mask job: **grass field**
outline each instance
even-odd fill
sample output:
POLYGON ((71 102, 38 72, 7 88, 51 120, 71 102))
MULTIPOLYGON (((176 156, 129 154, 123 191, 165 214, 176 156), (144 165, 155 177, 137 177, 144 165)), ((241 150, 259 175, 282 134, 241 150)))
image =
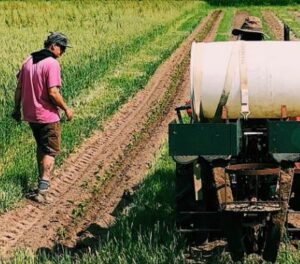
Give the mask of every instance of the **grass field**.
POLYGON ((159 65, 164 61, 193 29, 207 12, 206 6, 202 3, 196 2, 191 2, 183 4, 179 2, 155 2, 147 1, 142 4, 134 1, 124 2, 98 2, 88 1, 75 3, 54 1, 47 2, 0 2, 0 30, 2 34, 1 43, 3 47, 2 54, 0 85, 0 211, 7 210, 23 197, 24 193, 36 182, 37 174, 34 155, 34 142, 26 124, 18 125, 11 120, 10 113, 13 107, 13 95, 15 84, 15 75, 22 62, 29 53, 42 47, 42 43, 49 31, 60 30, 69 36, 73 48, 68 50, 61 60, 63 80, 63 95, 76 112, 74 122, 63 125, 63 149, 58 164, 62 162, 73 149, 96 128, 100 128, 104 121, 110 116, 130 97, 143 87, 159 65), (31 20, 32 14, 37 14, 31 20))

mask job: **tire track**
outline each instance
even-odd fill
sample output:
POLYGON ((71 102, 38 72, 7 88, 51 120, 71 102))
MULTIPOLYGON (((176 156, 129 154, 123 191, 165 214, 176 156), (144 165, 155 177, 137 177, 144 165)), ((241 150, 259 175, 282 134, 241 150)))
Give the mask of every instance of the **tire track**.
MULTIPOLYGON (((197 28, 189 37, 156 72, 143 91, 139 92, 132 100, 125 104, 113 118, 105 124, 103 131, 97 132, 80 147, 74 154, 69 157, 62 168, 56 172, 56 176, 52 181, 49 195, 50 203, 42 205, 27 201, 23 203, 22 207, 18 208, 0 216, 0 223, 2 227, 0 231, 0 252, 2 256, 9 256, 16 248, 28 248, 34 250, 43 247, 52 247, 56 240, 58 230, 74 223, 74 211, 80 205, 93 198, 93 187, 96 182, 106 177, 105 172, 110 170, 118 161, 129 145, 134 144, 134 135, 142 130, 149 114, 154 111, 155 107, 164 97, 172 80, 172 73, 188 54, 192 42, 196 35, 202 31, 209 19, 210 14, 200 24, 197 28)), ((125 177, 113 177, 106 182, 105 188, 98 196, 102 203, 104 213, 109 212, 106 207, 112 208, 117 204, 114 194, 123 193, 125 185, 119 184, 126 178, 130 181, 130 173, 125 177)), ((141 148, 142 154, 138 151, 133 157, 129 157, 130 161, 136 160, 136 165, 141 167, 145 164, 149 164, 165 135, 163 131, 167 127, 159 125, 154 134, 161 138, 157 146, 150 137, 146 144, 154 147, 149 157, 144 143, 141 148)), ((133 163, 129 163, 125 165, 129 171, 133 163)), ((188 85, 186 80, 184 90, 188 85)), ((140 181, 141 172, 137 180, 140 181)), ((183 98, 181 93, 179 99, 183 98)), ((217 16, 221 15, 220 11, 217 16)))

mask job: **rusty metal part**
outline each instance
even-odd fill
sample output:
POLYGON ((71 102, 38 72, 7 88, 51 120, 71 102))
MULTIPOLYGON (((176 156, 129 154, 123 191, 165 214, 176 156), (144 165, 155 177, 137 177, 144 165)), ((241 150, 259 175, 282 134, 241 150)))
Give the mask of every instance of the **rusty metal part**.
POLYGON ((278 191, 278 195, 281 202, 281 211, 280 211, 274 215, 272 220, 273 224, 277 226, 280 230, 281 232, 281 236, 282 238, 284 227, 284 223, 285 223, 287 219, 288 207, 291 191, 294 174, 294 170, 295 169, 291 168, 285 171, 281 169, 280 178, 280 187, 278 191))
POLYGON ((228 120, 228 110, 226 106, 223 106, 222 109, 221 119, 224 120, 228 120))
POLYGON ((230 165, 226 167, 225 171, 228 173, 233 173, 237 175, 257 176, 260 175, 279 175, 280 171, 280 169, 277 164, 259 163, 246 163, 244 164, 240 164, 230 165))
POLYGON ((245 201, 235 201, 234 203, 230 203, 228 204, 224 207, 224 211, 232 212, 236 212, 241 213, 239 212, 250 213, 271 212, 277 212, 281 210, 281 204, 278 202, 268 202, 260 201, 253 203, 245 201))
POLYGON ((229 175, 225 172, 225 168, 221 167, 216 167, 214 168, 213 169, 213 176, 216 188, 218 202, 220 207, 221 207, 226 203, 233 202, 233 196, 232 191, 230 185, 230 180, 229 175))
POLYGON ((288 117, 287 110, 287 106, 285 105, 281 105, 281 117, 282 119, 286 119, 288 117))
POLYGON ((280 177, 280 181, 279 198, 283 201, 288 202, 290 198, 292 184, 295 170, 292 168, 289 169, 285 171, 281 170, 280 177))

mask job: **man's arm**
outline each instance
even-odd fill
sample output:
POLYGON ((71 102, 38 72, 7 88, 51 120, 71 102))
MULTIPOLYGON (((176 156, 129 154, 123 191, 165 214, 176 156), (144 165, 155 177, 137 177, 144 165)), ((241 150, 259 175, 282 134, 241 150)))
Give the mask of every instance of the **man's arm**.
POLYGON ((15 91, 14 101, 15 103, 14 109, 12 113, 12 118, 14 118, 17 122, 21 121, 21 86, 22 88, 21 83, 19 80, 15 91))
POLYGON ((60 108, 65 112, 67 119, 67 121, 71 121, 73 117, 73 111, 69 108, 68 107, 59 91, 59 88, 55 87, 51 87, 48 91, 49 91, 49 96, 51 100, 54 104, 60 108))

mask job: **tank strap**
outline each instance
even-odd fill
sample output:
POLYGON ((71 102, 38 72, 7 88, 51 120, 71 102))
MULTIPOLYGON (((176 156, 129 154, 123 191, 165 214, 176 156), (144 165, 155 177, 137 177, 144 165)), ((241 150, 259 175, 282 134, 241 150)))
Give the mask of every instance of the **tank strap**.
POLYGON ((191 79, 194 83, 191 83, 191 89, 192 107, 195 111, 193 112, 195 120, 200 121, 201 107, 201 97, 202 87, 201 89, 203 74, 203 62, 204 44, 202 43, 195 43, 195 41, 192 45, 191 67, 191 79))
POLYGON ((247 119, 250 114, 249 104, 248 85, 247 71, 246 62, 245 49, 245 45, 243 41, 240 41, 240 66, 240 81, 241 101, 241 113, 244 119, 247 119))
POLYGON ((223 108, 227 103, 231 88, 232 88, 234 78, 239 61, 239 42, 234 42, 236 43, 233 43, 229 60, 225 79, 224 86, 221 97, 220 98, 214 117, 215 120, 220 120, 222 113, 223 108))

